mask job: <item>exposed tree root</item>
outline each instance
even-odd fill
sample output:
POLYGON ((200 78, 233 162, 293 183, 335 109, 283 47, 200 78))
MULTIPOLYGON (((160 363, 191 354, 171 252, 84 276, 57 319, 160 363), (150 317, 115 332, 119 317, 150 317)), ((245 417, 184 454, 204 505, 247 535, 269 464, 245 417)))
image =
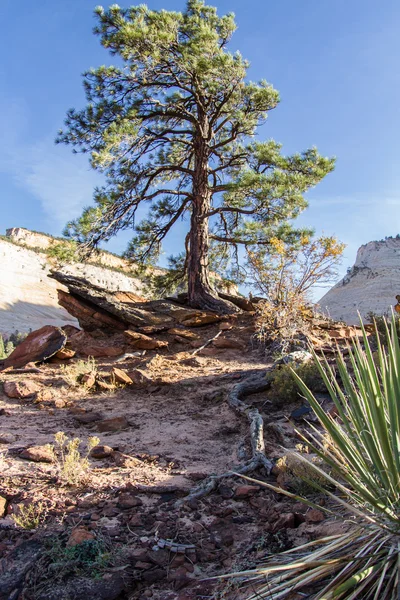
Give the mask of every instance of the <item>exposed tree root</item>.
POLYGON ((271 384, 270 370, 251 375, 243 381, 232 388, 228 397, 228 403, 230 407, 241 415, 246 415, 250 425, 250 434, 252 453, 252 458, 245 464, 241 466, 236 466, 230 471, 217 475, 212 475, 205 479, 202 483, 197 486, 184 498, 177 501, 175 506, 179 506, 192 500, 196 500, 209 494, 216 488, 220 481, 235 474, 247 474, 261 467, 265 469, 269 475, 272 468, 273 464, 265 455, 265 447, 263 435, 263 418, 257 409, 247 404, 243 400, 246 396, 268 390, 271 384))

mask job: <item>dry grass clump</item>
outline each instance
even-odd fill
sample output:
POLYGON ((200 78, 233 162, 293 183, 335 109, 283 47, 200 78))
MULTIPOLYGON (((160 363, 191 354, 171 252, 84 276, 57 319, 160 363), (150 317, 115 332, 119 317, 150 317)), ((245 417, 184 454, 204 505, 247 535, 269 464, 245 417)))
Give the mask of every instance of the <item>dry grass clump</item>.
POLYGON ((92 357, 90 357, 86 360, 78 360, 67 365, 61 365, 61 373, 63 378, 67 384, 71 387, 75 387, 79 385, 84 375, 92 373, 95 375, 97 374, 97 367, 95 359, 92 357))
POLYGON ((59 477, 62 482, 68 485, 75 486, 80 485, 86 481, 90 468, 90 463, 88 457, 91 449, 100 443, 100 439, 94 436, 89 438, 87 444, 85 453, 82 455, 79 449, 81 442, 80 438, 75 438, 69 439, 64 432, 59 432, 55 434, 55 444, 50 446, 50 448, 54 455, 54 459, 59 473, 59 477))
POLYGON ((28 530, 32 530, 36 529, 39 525, 43 524, 46 518, 48 511, 46 506, 42 501, 37 503, 32 503, 28 505, 20 504, 17 507, 17 513, 12 514, 12 518, 18 527, 28 530))

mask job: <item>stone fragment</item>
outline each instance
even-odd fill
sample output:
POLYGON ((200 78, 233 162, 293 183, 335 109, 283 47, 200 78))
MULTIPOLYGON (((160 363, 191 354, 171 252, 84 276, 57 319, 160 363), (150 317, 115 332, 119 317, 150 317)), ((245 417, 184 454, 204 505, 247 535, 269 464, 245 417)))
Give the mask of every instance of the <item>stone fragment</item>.
POLYGON ((70 359, 74 357, 76 353, 73 349, 68 348, 64 348, 60 350, 55 354, 55 357, 59 359, 64 360, 70 359))
POLYGON ((77 527, 73 529, 73 530, 66 544, 67 547, 73 547, 77 545, 82 544, 83 542, 95 539, 95 535, 83 527, 77 527))
POLYGON ((0 432, 0 444, 8 444, 12 443, 16 440, 16 436, 13 434, 9 432, 0 432))
POLYGON ((109 446, 105 445, 98 445, 94 447, 93 447, 90 452, 90 457, 94 459, 103 459, 111 456, 113 452, 113 448, 109 446))
POLYGON ((250 485, 241 485, 235 488, 234 498, 239 499, 247 498, 251 496, 252 496, 260 490, 260 486, 250 485))
POLYGON ((128 375, 131 380, 134 384, 139 385, 151 384, 153 381, 151 377, 142 370, 140 369, 136 369, 128 372, 128 375))
POLYGON ((127 509, 138 507, 143 505, 143 504, 142 500, 138 497, 134 495, 129 493, 124 492, 119 495, 117 503, 118 508, 127 509))
POLYGON ((325 518, 324 514, 321 510, 315 509, 311 509, 306 513, 305 518, 306 522, 311 523, 317 523, 321 522, 326 519, 325 518))
POLYGON ((35 363, 44 361, 54 355, 64 347, 67 341, 67 336, 60 328, 48 325, 32 332, 25 338, 5 360, 3 364, 3 368, 20 368, 31 362, 35 363))
POLYGON ((220 338, 216 338, 213 342, 213 344, 216 348, 229 349, 237 349, 244 350, 245 348, 245 344, 241 341, 236 339, 223 337, 218 337, 220 338))
POLYGON ((129 424, 125 416, 119 416, 108 419, 105 419, 97 423, 97 430, 100 432, 116 432, 120 431, 129 427, 129 424))
POLYGON ((88 390, 93 389, 96 383, 96 373, 92 371, 91 372, 85 373, 81 376, 80 383, 85 386, 88 390))
POLYGON ((131 378, 124 370, 117 368, 114 367, 111 372, 112 375, 117 382, 124 385, 131 385, 133 382, 131 378))
POLYGON ((113 451, 112 456, 116 466, 126 468, 134 468, 142 464, 140 460, 118 451, 113 451))
POLYGON ((88 424, 103 420, 103 415, 99 413, 95 412, 87 412, 80 414, 74 414, 74 417, 77 422, 84 424, 88 424))
POLYGON ((182 337, 189 340, 198 340, 199 336, 193 332, 189 330, 182 328, 172 328, 167 331, 168 334, 176 336, 182 337))
POLYGON ((54 455, 52 451, 49 447, 45 446, 32 446, 23 450, 19 455, 19 457, 28 460, 35 462, 41 462, 50 463, 54 462, 54 455))
POLYGON ((19 381, 6 381, 3 388, 6 395, 10 398, 14 398, 23 399, 31 397, 40 391, 40 386, 34 382, 30 380, 23 380, 19 381))
POLYGON ((135 331, 129 330, 125 330, 124 334, 127 340, 127 342, 130 346, 138 349, 147 350, 152 350, 168 346, 168 342, 164 341, 156 340, 144 334, 135 331))
POLYGON ((185 317, 178 320, 186 327, 199 327, 215 323, 221 321, 221 317, 215 314, 209 313, 199 313, 189 316, 185 317))
POLYGON ((279 517, 272 525, 272 529, 273 533, 275 533, 281 530, 286 529, 295 528, 296 521, 294 513, 282 513, 279 517))

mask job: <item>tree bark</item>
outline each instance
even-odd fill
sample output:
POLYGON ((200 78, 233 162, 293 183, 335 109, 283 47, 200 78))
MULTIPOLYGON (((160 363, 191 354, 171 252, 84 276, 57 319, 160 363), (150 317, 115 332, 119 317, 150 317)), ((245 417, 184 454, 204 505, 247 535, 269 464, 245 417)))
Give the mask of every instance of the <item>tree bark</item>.
POLYGON ((188 301, 190 306, 225 314, 233 313, 238 311, 237 307, 230 303, 219 298, 218 293, 211 285, 209 275, 209 218, 205 216, 211 209, 211 193, 208 182, 208 151, 207 134, 208 126, 206 117, 202 116, 200 120, 202 135, 198 135, 194 145, 195 150, 194 155, 195 166, 194 168, 191 222, 189 237, 189 254, 187 263, 188 275, 188 301))

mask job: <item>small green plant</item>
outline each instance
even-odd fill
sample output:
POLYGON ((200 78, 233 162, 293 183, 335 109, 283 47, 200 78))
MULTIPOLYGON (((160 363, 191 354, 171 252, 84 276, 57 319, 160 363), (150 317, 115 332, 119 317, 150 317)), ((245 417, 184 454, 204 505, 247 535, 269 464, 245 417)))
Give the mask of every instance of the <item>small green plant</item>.
POLYGON ((75 486, 83 483, 87 478, 90 468, 90 464, 88 457, 91 449, 100 443, 99 437, 92 436, 88 440, 85 454, 82 457, 79 447, 82 441, 78 438, 69 439, 64 432, 61 431, 55 434, 55 444, 50 447, 53 453, 58 469, 60 478, 65 484, 75 486))
POLYGON ((97 374, 97 367, 95 359, 92 357, 90 357, 86 360, 79 360, 66 365, 61 366, 63 378, 69 387, 74 387, 78 386, 82 379, 83 375, 90 373, 97 374))
MULTIPOLYGON (((393 313, 389 324, 385 322, 385 345, 376 330, 378 351, 375 358, 364 327, 362 340, 356 339, 349 350, 348 365, 340 352, 337 359, 338 379, 326 360, 314 359, 338 413, 337 420, 326 413, 305 383, 297 376, 297 381, 319 420, 323 432, 316 430, 307 443, 327 468, 309 462, 309 466, 322 478, 319 482, 313 480, 315 489, 322 491, 342 510, 319 505, 267 483, 258 484, 320 509, 334 516, 341 512, 352 526, 344 533, 328 536, 275 556, 261 567, 234 575, 251 582, 255 585, 255 592, 248 595, 248 600, 266 598, 270 600, 287 599, 297 592, 312 600, 397 600, 399 596, 400 530, 400 344, 397 332, 397 319, 393 313)), ((307 460, 303 455, 298 454, 298 460, 307 460)))
POLYGON ((32 503, 28 505, 18 504, 18 509, 16 513, 12 515, 12 519, 13 519, 17 526, 27 530, 32 530, 37 528, 41 524, 45 521, 47 514, 47 509, 46 505, 42 501, 37 503, 32 503))
POLYGON ((41 594, 53 593, 55 584, 62 582, 68 590, 68 578, 76 576, 94 579, 100 578, 110 566, 114 566, 117 560, 118 553, 112 549, 109 541, 99 534, 96 539, 88 540, 74 546, 67 546, 61 536, 49 536, 43 539, 44 549, 31 569, 25 582, 24 592, 27 598, 36 598, 39 590, 41 594))
POLYGON ((271 388, 269 394, 269 398, 273 401, 275 405, 282 405, 297 401, 301 393, 301 388, 296 377, 301 378, 312 391, 317 392, 327 391, 317 366, 311 361, 293 367, 286 365, 281 365, 274 371, 272 379, 271 388))

